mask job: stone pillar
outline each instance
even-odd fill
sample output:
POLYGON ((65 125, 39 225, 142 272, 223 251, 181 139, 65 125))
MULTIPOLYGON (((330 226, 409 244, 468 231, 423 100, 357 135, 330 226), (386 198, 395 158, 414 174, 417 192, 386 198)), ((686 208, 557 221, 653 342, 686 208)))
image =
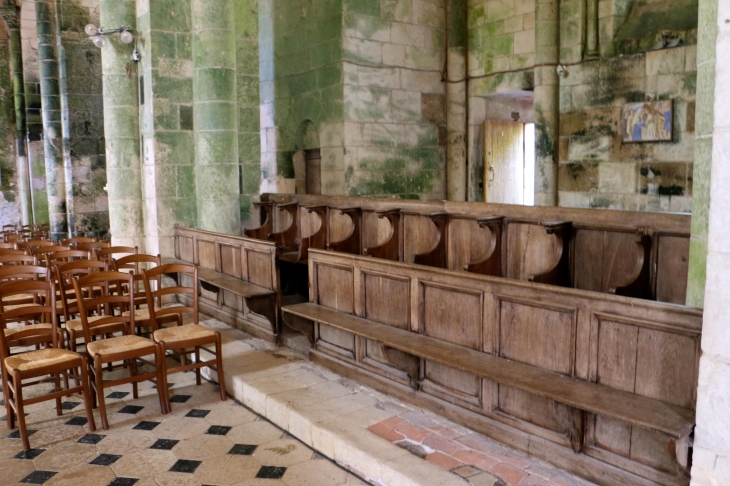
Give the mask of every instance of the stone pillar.
MULTIPOLYGON (((730 331, 727 315, 730 310, 730 248, 727 243, 730 238, 730 195, 727 188, 730 183, 730 117, 726 116, 730 100, 727 88, 730 83, 730 70, 718 61, 714 77, 714 112, 718 115, 713 121, 711 163, 703 159, 701 171, 705 182, 710 181, 709 189, 700 201, 705 208, 709 206, 709 223, 707 235, 706 287, 704 297, 704 313, 702 343, 702 355, 700 363, 691 486, 710 486, 730 484, 730 331), (711 167, 711 182, 709 175, 711 167)), ((730 3, 716 0, 701 0, 699 32, 704 37, 716 33, 715 59, 722 60, 730 50, 730 3)), ((709 60, 705 49, 711 41, 707 39, 701 39, 700 51, 705 51, 702 57, 698 54, 698 63, 702 65, 709 60)), ((696 217, 694 211, 698 209, 693 206, 693 217, 703 218, 702 212, 696 217)), ((703 98, 702 104, 710 104, 710 100, 703 98)), ((704 114, 698 120, 707 121, 704 114)), ((697 235, 693 226, 693 239, 697 235)), ((700 100, 698 91, 698 109, 700 100)))
POLYGON ((52 239, 61 239, 66 237, 68 232, 67 219, 65 175, 64 170, 62 117, 58 62, 56 47, 56 19, 55 6, 53 0, 36 0, 35 4, 38 39, 38 57, 40 77, 44 148, 46 175, 46 183, 52 239))
POLYGON ((694 157, 693 181, 692 220, 688 282, 686 304, 697 307, 703 307, 705 291, 710 201, 710 187, 713 147, 714 113, 715 94, 716 46, 718 34, 718 0, 702 0, 699 4, 697 59, 697 79, 694 157))
POLYGON ((19 9, 13 6, 0 8, 0 14, 4 19, 7 25, 9 34, 10 62, 13 87, 16 131, 16 165, 18 185, 18 195, 20 199, 22 224, 29 224, 32 220, 32 211, 26 142, 25 91, 23 75, 23 68, 22 49, 20 32, 19 9))
POLYGON ((599 26, 599 0, 587 0, 586 7, 586 41, 585 58, 593 58, 598 57, 599 53, 599 32, 598 34, 599 26))
POLYGON ((448 0, 446 5, 447 37, 447 73, 448 81, 446 86, 447 102, 446 110, 447 128, 447 199, 453 201, 466 201, 467 187, 467 88, 466 84, 467 70, 466 66, 467 20, 466 3, 462 0, 448 0))
POLYGON ((238 235, 240 231, 240 167, 238 159, 238 118, 237 114, 235 13, 232 0, 192 0, 191 4, 193 36, 193 79, 195 158, 195 173, 198 225, 200 229, 238 235))
POLYGON ((535 27, 536 45, 536 58, 534 96, 534 101, 536 140, 535 195, 535 206, 554 206, 558 205, 557 189, 559 118, 559 79, 556 68, 560 58, 559 0, 536 0, 536 23, 535 27))
MULTIPOLYGON (((110 231, 114 245, 137 246, 143 251, 145 243, 143 220, 142 183, 140 157, 138 89, 136 65, 131 59, 134 44, 123 44, 118 36, 107 36, 107 44, 102 50, 103 94, 104 98, 104 128, 106 144, 107 190, 109 201, 110 231)), ((100 17, 102 26, 131 26, 134 32, 136 24, 136 0, 100 0, 100 17)))

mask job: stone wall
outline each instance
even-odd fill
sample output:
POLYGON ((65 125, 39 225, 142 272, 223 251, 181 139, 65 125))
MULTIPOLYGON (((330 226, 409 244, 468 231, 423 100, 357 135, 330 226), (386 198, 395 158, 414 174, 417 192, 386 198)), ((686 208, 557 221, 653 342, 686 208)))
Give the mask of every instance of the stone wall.
POLYGON ((344 187, 338 192, 350 195, 393 196, 404 198, 443 199, 445 195, 446 92, 442 76, 445 59, 445 2, 441 0, 413 0, 409 2, 383 2, 376 0, 347 0, 344 7, 344 64, 345 134, 344 187))
POLYGON ((59 64, 61 95, 65 102, 65 111, 68 118, 68 133, 64 133, 64 142, 72 167, 66 169, 67 199, 69 206, 69 229, 74 235, 95 236, 107 235, 109 228, 108 199, 104 189, 106 185, 106 171, 102 85, 100 49, 93 45, 84 31, 85 25, 92 23, 99 26, 99 0, 58 0, 58 19, 63 47, 59 51, 59 64))
MULTIPOLYGON (((1 69, 0 74, 0 226, 7 224, 18 224, 21 218, 20 203, 17 196, 15 135, 13 90, 11 77, 8 69, 1 69)), ((4 22, 0 21, 0 49, 0 65, 9 66, 9 49, 7 33, 4 22)))

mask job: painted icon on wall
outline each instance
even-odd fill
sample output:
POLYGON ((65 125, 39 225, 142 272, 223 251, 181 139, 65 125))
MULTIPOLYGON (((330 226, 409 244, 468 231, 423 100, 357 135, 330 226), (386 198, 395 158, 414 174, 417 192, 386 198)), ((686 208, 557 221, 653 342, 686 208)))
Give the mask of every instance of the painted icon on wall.
POLYGON ((621 123, 623 134, 623 142, 627 143, 638 142, 653 142, 672 141, 673 113, 673 105, 672 100, 660 100, 625 104, 622 108, 621 117, 621 123))

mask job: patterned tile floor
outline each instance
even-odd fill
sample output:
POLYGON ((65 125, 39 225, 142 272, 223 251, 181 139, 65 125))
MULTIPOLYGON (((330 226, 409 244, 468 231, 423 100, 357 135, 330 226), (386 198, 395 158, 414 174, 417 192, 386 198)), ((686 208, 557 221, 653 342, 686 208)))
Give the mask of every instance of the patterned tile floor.
MULTIPOLYGON (((53 400, 27 407, 32 451, 24 453, 17 432, 8 430, 0 441, 0 485, 22 484, 69 485, 157 486, 228 485, 255 486, 318 486, 362 485, 366 483, 337 466, 269 422, 231 399, 221 402, 217 385, 206 382, 195 387, 194 372, 170 375, 173 412, 165 416, 160 414, 156 391, 151 383, 140 384, 140 399, 132 399, 131 384, 112 388, 106 393, 110 430, 102 430, 97 416, 97 431, 90 433, 81 401, 71 396, 64 399, 64 415, 57 417, 53 400)), ((28 396, 50 389, 46 384, 28 389, 28 396)))

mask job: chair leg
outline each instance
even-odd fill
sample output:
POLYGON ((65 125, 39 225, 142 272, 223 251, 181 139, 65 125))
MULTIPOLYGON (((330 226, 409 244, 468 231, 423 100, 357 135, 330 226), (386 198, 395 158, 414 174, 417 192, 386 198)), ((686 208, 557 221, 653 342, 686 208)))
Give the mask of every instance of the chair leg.
MULTIPOLYGON (((196 378, 196 385, 200 386, 201 384, 201 370, 200 366, 199 366, 195 368, 196 378)), ((195 363, 198 364, 200 363, 200 348, 196 345, 194 352, 195 359, 195 363)))
MULTIPOLYGON (((136 360, 137 359, 133 358, 129 360, 130 376, 136 376, 138 373, 138 369, 136 360)), ((133 399, 138 399, 138 381, 132 382, 133 394, 133 399)))
POLYGON ((166 351, 164 347, 161 343, 156 343, 157 353, 156 352, 157 372, 157 381, 158 397, 160 401, 163 415, 171 412, 171 402, 170 404, 167 381, 166 351))
POLYGON ((222 341, 220 333, 216 333, 216 369, 218 377, 219 387, 222 401, 225 401, 227 398, 225 379, 222 360, 222 341))
MULTIPOLYGON (((63 414, 62 407, 62 402, 61 397, 57 397, 55 400, 56 404, 56 410, 57 416, 61 416, 63 414)), ((53 375, 54 387, 54 392, 58 392, 60 389, 60 378, 58 373, 57 373, 53 375)))
POLYGON ((17 411, 18 425, 19 432, 22 440, 24 451, 30 451, 30 445, 26 425, 25 417, 22 394, 22 382, 20 378, 18 378, 14 381, 15 389, 15 406, 17 411))
POLYGON ((80 373, 82 384, 82 391, 85 409, 89 428, 92 433, 96 430, 95 420, 93 414, 93 405, 90 390, 89 379, 85 361, 80 368, 80 373))
POLYGON ((5 405, 6 411, 7 425, 8 429, 14 429, 14 422, 13 418, 14 414, 14 410, 11 405, 11 401, 13 397, 11 390, 8 383, 8 378, 6 370, 3 365, 2 370, 2 384, 3 390, 5 397, 5 405))
POLYGON ((96 394, 98 402, 100 415, 102 423, 102 427, 104 430, 108 430, 109 426, 106 413, 105 401, 102 376, 103 362, 94 360, 94 368, 96 387, 96 394))

